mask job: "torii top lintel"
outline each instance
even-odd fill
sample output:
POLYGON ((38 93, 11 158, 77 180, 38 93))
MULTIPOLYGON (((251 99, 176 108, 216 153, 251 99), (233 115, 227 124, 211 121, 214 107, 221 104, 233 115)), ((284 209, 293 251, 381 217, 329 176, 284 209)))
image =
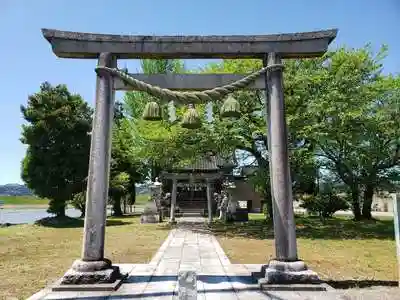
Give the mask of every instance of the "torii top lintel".
POLYGON ((301 58, 322 56, 327 50, 328 46, 337 35, 337 29, 319 31, 283 34, 265 35, 193 36, 153 36, 97 34, 54 30, 50 29, 42 29, 43 36, 49 41, 55 54, 59 57, 66 58, 76 58, 89 59, 98 58, 99 54, 103 52, 114 53, 117 58, 126 59, 157 58, 171 59, 176 58, 193 59, 216 58, 264 58, 266 53, 278 53, 283 58, 301 58))

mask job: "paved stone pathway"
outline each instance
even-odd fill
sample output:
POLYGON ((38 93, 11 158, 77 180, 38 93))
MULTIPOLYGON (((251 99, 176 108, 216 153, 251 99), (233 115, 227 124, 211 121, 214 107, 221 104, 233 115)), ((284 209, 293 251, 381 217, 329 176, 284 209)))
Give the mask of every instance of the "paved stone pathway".
POLYGON ((198 274, 197 291, 199 300, 220 299, 249 299, 253 300, 260 299, 288 300, 337 299, 347 300, 354 299, 400 299, 400 289, 373 289, 319 292, 277 291, 263 292, 259 290, 258 284, 254 282, 251 276, 251 272, 257 272, 261 269, 261 265, 251 265, 231 264, 215 237, 207 232, 203 226, 204 218, 180 218, 177 229, 172 230, 167 238, 149 264, 120 264, 121 271, 129 274, 128 278, 118 290, 113 292, 52 292, 44 290, 33 296, 28 300, 71 299, 101 300, 132 299, 177 299, 177 275, 179 271, 194 271, 198 274))

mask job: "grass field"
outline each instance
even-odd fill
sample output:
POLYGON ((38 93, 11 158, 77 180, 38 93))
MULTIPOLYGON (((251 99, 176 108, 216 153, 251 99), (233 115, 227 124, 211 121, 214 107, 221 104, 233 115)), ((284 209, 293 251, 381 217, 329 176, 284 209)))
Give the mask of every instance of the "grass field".
POLYGON ((38 205, 46 205, 48 204, 48 200, 33 196, 0 196, 0 201, 4 201, 4 205, 10 206, 9 205, 15 206, 13 205, 33 205, 31 206, 38 205))
MULTIPOLYGON (((317 218, 296 217, 297 229, 297 238, 299 257, 305 261, 311 269, 316 271, 325 280, 377 280, 392 281, 398 278, 397 270, 396 249, 394 238, 393 220, 383 220, 359 222, 355 222, 347 218, 335 218, 323 223, 317 218)), ((266 264, 274 255, 273 227, 265 223, 263 214, 253 214, 249 222, 238 224, 224 224, 218 223, 213 226, 213 230, 226 253, 233 263, 243 263, 266 264)))
MULTIPOLYGON (((34 225, 18 225, 4 228, 0 228, 0 273, 0 299, 7 299, 13 297, 20 299, 25 299, 51 282, 61 277, 65 271, 69 268, 74 260, 80 257, 81 249, 83 220, 75 220, 71 223, 57 228, 34 225)), ((161 245, 168 233, 168 226, 156 224, 139 224, 139 218, 133 217, 109 218, 106 231, 106 242, 105 249, 106 257, 111 259, 115 263, 147 263, 161 245)))
POLYGON ((148 194, 139 194, 141 195, 136 195, 135 205, 144 205, 148 202, 149 196, 148 194))

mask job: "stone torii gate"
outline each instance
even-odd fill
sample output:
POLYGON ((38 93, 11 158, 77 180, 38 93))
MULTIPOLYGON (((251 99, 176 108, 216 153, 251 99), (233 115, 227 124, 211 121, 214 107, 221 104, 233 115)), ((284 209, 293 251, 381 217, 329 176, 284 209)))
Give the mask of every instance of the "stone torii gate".
MULTIPOLYGON (((269 149, 271 157, 270 164, 276 257, 263 268, 266 283, 276 283, 314 281, 318 279, 315 273, 307 269, 306 265, 298 258, 292 197, 292 191, 288 157, 287 134, 282 74, 283 70, 282 59, 319 57, 326 52, 329 44, 337 35, 337 29, 321 31, 287 34, 243 36, 139 36, 96 34, 42 29, 43 35, 51 45, 54 53, 61 58, 98 59, 98 68, 117 68, 117 59, 163 59, 254 58, 263 59, 265 76, 259 77, 245 88, 252 89, 266 89, 267 125, 269 149)), ((113 283, 121 277, 120 270, 104 257, 104 248, 111 141, 111 128, 113 117, 113 109, 115 90, 132 90, 124 79, 108 72, 97 72, 96 83, 96 101, 91 140, 86 209, 81 260, 76 260, 61 280, 62 284, 78 284, 113 283)), ((240 75, 226 74, 176 74, 160 75, 128 74, 133 78, 153 85, 172 90, 206 90, 232 83, 244 77, 240 75)))

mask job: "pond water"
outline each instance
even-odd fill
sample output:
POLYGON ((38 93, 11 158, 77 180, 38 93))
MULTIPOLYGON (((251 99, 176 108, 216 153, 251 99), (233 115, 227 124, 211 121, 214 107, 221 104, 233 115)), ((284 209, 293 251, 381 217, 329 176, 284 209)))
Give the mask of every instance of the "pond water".
MULTIPOLYGON (((9 208, 7 209, 0 209, 0 223, 23 224, 32 224, 36 221, 43 218, 48 217, 53 215, 46 212, 46 208, 19 209, 13 209, 9 208)), ((81 215, 79 210, 74 209, 70 208, 66 210, 66 215, 72 217, 78 217, 81 215)))

